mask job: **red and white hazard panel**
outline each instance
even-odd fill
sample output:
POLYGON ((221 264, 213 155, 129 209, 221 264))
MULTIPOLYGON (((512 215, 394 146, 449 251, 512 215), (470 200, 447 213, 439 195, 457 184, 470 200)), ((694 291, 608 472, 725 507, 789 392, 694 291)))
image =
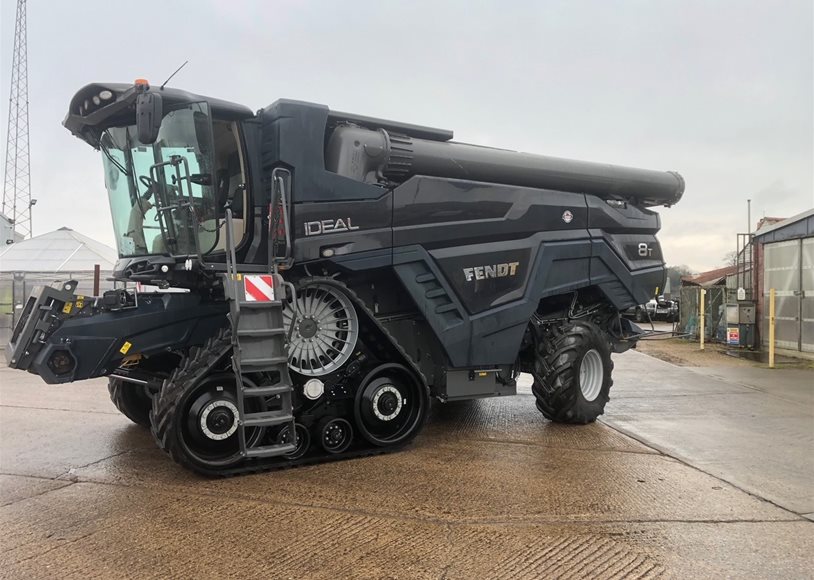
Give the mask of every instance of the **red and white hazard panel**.
POLYGON ((246 301, 250 301, 265 302, 274 300, 274 296, 273 279, 271 275, 244 275, 244 283, 245 297, 246 301))

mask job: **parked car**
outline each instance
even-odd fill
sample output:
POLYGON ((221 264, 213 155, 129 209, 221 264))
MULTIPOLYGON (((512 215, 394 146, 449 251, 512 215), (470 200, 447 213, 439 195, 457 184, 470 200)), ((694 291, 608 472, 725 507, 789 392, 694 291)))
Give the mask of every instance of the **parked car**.
POLYGON ((644 304, 632 307, 622 313, 626 317, 634 319, 637 322, 644 322, 660 320, 671 322, 676 322, 679 318, 679 301, 666 299, 662 294, 644 304))

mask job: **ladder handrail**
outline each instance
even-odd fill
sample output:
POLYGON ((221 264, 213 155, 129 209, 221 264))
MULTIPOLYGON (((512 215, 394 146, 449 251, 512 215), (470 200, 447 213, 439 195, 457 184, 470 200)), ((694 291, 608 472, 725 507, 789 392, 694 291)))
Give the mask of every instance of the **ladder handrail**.
POLYGON ((239 446, 242 453, 246 448, 245 432, 243 425, 245 410, 243 393, 242 370, 240 364, 238 335, 237 331, 240 317, 240 289, 238 285, 237 261, 233 227, 233 215, 231 207, 231 199, 229 199, 225 207, 226 258, 226 284, 232 285, 227 294, 233 304, 231 311, 231 325, 232 329, 231 338, 233 348, 232 365, 236 383, 236 395, 239 418, 238 432, 239 446))
MULTIPOLYGON (((235 305, 234 312, 234 319, 232 323, 233 330, 237 328, 240 315, 240 300, 238 299, 240 290, 236 262, 236 246, 235 248, 233 217, 230 198, 225 207, 226 258, 226 270, 227 284, 231 284, 231 288, 229 294, 235 305)), ((237 347, 236 337, 233 331, 232 341, 234 346, 237 347)))
POLYGON ((290 180, 291 174, 286 168, 278 167, 272 170, 271 179, 271 190, 269 210, 269 235, 268 258, 270 272, 277 274, 279 263, 287 265, 290 261, 292 249, 288 209, 288 201, 285 194, 286 180, 290 180), (280 225, 280 220, 282 220, 285 251, 282 257, 277 257, 278 230, 280 225))

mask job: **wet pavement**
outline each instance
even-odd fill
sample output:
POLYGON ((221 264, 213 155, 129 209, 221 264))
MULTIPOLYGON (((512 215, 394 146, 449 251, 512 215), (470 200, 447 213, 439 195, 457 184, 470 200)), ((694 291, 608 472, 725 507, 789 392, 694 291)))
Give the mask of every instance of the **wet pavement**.
POLYGON ((809 578, 814 564, 814 524, 801 516, 810 506, 813 402, 809 391, 791 386, 780 393, 737 376, 713 377, 702 371, 676 367, 635 352, 616 357, 615 385, 604 421, 582 427, 555 425, 541 418, 526 388, 520 396, 436 406, 432 420, 414 445, 400 453, 278 472, 225 479, 204 479, 182 470, 156 449, 148 432, 128 422, 108 401, 105 381, 46 387, 36 377, 0 368, 0 578, 223 577, 328 578, 759 577, 809 578))

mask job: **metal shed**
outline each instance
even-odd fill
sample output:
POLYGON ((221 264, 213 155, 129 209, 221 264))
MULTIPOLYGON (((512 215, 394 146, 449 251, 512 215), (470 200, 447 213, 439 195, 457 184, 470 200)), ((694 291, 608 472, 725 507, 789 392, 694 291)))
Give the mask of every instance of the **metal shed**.
POLYGON ((768 340, 769 292, 774 287, 776 296, 776 347, 801 352, 814 353, 814 208, 766 228, 762 229, 755 234, 757 259, 759 308, 761 323, 761 335, 764 346, 768 340))

